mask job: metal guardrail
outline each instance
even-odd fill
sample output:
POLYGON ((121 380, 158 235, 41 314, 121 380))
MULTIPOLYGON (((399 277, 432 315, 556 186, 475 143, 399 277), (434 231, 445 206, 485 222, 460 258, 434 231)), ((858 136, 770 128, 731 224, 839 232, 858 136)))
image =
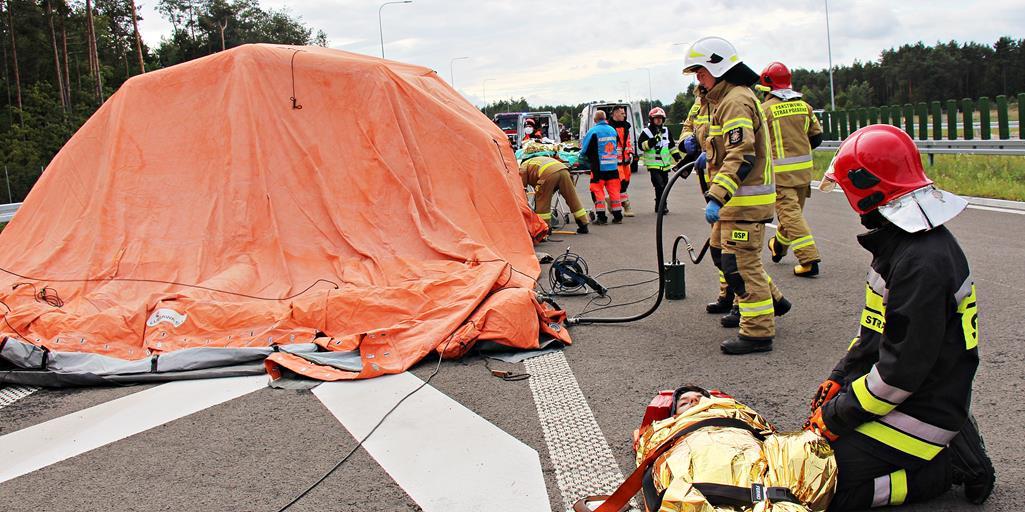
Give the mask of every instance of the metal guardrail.
MULTIPOLYGON (((914 140, 920 152, 924 154, 970 154, 1016 156, 1025 156, 1025 140, 1012 140, 914 140)), ((825 141, 815 150, 822 151, 837 151, 842 141, 825 141)))
POLYGON ((23 203, 16 203, 4 204, 0 205, 0 222, 10 222, 16 212, 23 203))

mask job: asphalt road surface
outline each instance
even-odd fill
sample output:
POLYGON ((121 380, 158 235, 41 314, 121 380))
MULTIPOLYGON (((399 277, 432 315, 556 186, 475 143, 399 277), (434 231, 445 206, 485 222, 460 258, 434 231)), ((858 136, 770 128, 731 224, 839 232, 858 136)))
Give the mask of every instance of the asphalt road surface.
MULTIPOLYGON (((704 304, 714 297, 718 279, 709 259, 699 265, 687 265, 687 300, 666 302, 656 313, 641 322, 609 326, 596 325, 572 327, 574 344, 563 352, 620 470, 628 474, 634 465, 630 439, 650 398, 659 391, 690 382, 726 390, 758 410, 783 430, 797 429, 806 417, 809 397, 845 349, 857 329, 869 256, 854 239, 863 230, 841 194, 814 194, 806 209, 823 258, 821 277, 805 280, 792 276, 793 256, 766 267, 795 308, 779 321, 774 352, 744 356, 723 356, 717 345, 733 332, 718 325, 718 317, 704 314, 704 304)), ((213 406, 1 483, 0 502, 4 511, 250 510, 275 512, 352 449, 357 442, 312 392, 265 388, 213 406)), ((954 491, 929 504, 904 507, 908 510, 1018 510, 1025 471, 1021 456, 1025 353, 1020 346, 1025 325, 1020 309, 1025 302, 1025 215, 970 208, 949 225, 969 257, 978 288, 982 361, 975 384, 974 409, 998 472, 998 487, 987 505, 973 508, 954 491)), ((492 377, 478 355, 443 363, 430 385, 538 452, 552 510, 560 510, 565 502, 542 426, 529 381, 508 382, 492 377)), ((557 235, 537 249, 555 255, 569 248, 586 259, 592 274, 623 268, 655 269, 653 198, 647 173, 636 174, 631 189, 636 216, 621 225, 593 226, 590 235, 557 235)), ((385 511, 420 510, 420 505, 362 448, 290 511, 385 511)), ((153 388, 137 386, 111 389, 40 390, 0 410, 0 436, 153 388)), ((700 244, 708 234, 695 181, 678 183, 666 219, 667 242, 682 231, 700 244)), ((614 305, 644 298, 656 289, 655 283, 611 290, 614 305)), ((625 285, 652 278, 642 272, 619 272, 602 277, 605 286, 625 285)), ((573 315, 578 314, 592 297, 571 297, 559 301, 573 315)), ((626 314, 645 310, 647 302, 594 314, 626 314)), ((411 372, 425 380, 437 363, 427 360, 411 372)), ((492 362, 496 368, 524 371, 523 364, 492 362)), ((507 510, 501 504, 481 503, 478 510, 507 510)), ((420 462, 444 472, 445 460, 420 462)), ((577 186, 586 198, 586 179, 577 186)))

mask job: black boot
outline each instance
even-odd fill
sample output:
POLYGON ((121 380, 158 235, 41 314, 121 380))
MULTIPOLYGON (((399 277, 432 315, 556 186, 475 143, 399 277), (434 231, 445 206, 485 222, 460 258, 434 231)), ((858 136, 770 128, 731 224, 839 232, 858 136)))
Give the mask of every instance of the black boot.
POLYGON ((819 274, 819 261, 813 261, 806 264, 799 264, 795 266, 793 271, 795 276, 802 277, 813 277, 819 274))
POLYGON ((720 322, 723 327, 730 328, 735 328, 739 326, 740 320, 740 314, 738 306, 733 306, 729 313, 726 315, 721 317, 720 322))
POLYGON ((771 260, 775 263, 779 263, 783 258, 786 255, 788 247, 781 244, 776 237, 772 237, 769 241, 768 246, 771 256, 771 260))
POLYGON ((991 493, 995 484, 995 471, 986 450, 984 442, 974 417, 970 415, 965 424, 949 445, 953 470, 953 482, 958 485, 963 485, 965 498, 971 503, 978 504, 985 502, 991 493))
POLYGON ((623 220, 623 212, 621 211, 614 211, 612 212, 613 218, 612 223, 615 224, 621 224, 623 220))
POLYGON ((741 335, 735 338, 728 339, 719 344, 723 353, 734 355, 739 355, 757 352, 767 352, 772 350, 772 338, 762 339, 749 338, 741 335))
POLYGON ((791 310, 792 306, 791 302, 784 297, 782 297, 777 301, 774 300, 773 304, 774 308, 774 315, 780 317, 785 315, 791 310))
POLYGON ((588 224, 584 222, 580 221, 577 221, 578 228, 576 229, 576 233, 581 234, 588 234, 589 232, 588 224))
POLYGON ((710 314, 721 314, 728 313, 732 307, 734 299, 734 295, 731 289, 727 289, 726 295, 718 298, 715 302, 710 303, 706 305, 706 312, 710 314))
POLYGON ((597 225, 604 225, 608 223, 608 220, 605 211, 597 211, 596 214, 596 218, 594 222, 597 225))

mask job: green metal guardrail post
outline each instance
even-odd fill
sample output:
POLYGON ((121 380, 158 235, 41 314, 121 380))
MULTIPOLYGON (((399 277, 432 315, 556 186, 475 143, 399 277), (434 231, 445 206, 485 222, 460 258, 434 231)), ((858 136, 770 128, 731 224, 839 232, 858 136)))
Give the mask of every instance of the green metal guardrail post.
POLYGON ((836 138, 837 136, 837 140, 843 140, 840 128, 841 111, 833 111, 831 118, 831 131, 836 138))
POLYGON ((839 127, 841 136, 841 140, 846 139, 850 133, 849 126, 849 120, 848 111, 844 110, 839 112, 839 127))
POLYGON ((956 100, 947 100, 946 104, 947 126, 947 136, 948 140, 957 140, 958 138, 957 122, 958 114, 958 106, 956 100))
POLYGON ((962 131, 964 140, 972 140, 974 137, 974 118, 973 120, 974 106, 970 98, 964 98, 962 101, 962 124, 963 122, 962 131))
POLYGON ((940 140, 943 138, 942 129, 942 109, 939 101, 931 101, 931 107, 933 140, 940 140))
POLYGON ((871 107, 868 109, 869 123, 872 124, 879 124, 879 112, 880 114, 879 108, 875 107, 871 107))
POLYGON ((899 105, 894 105, 889 107, 890 111, 890 124, 896 127, 901 128, 901 109, 899 105))
POLYGON ((912 104, 908 103, 904 105, 904 129, 913 140, 915 137, 914 112, 914 108, 912 104))
POLYGON ((918 134, 920 139, 924 140, 929 138, 928 125, 928 105, 924 102, 919 102, 916 107, 916 112, 918 120, 918 134))
POLYGON ((979 98, 978 107, 980 118, 980 126, 981 138, 985 140, 991 139, 991 127, 990 104, 988 97, 983 96, 979 98))
POLYGON ((869 122, 868 115, 868 110, 869 109, 865 108, 858 109, 859 119, 859 128, 863 127, 868 126, 869 122))
POLYGON ((1018 127, 1019 139, 1025 139, 1025 93, 1019 93, 1017 97, 1018 99, 1017 107, 1018 109, 1018 127))
POLYGON ((1010 135, 1008 105, 1007 99, 1005 95, 998 95, 996 98, 999 138, 1002 140, 1010 139, 1010 135))
POLYGON ((824 132, 823 135, 824 140, 835 140, 832 133, 830 123, 831 112, 827 111, 823 111, 821 115, 820 123, 824 132))

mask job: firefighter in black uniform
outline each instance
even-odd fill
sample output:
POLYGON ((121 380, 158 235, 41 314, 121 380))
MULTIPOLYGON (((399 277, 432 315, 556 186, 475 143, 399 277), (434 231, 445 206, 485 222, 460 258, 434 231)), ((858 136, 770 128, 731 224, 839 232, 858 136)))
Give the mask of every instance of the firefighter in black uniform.
POLYGON ((954 484, 963 485, 966 499, 980 504, 990 495, 996 478, 970 410, 972 384, 979 361, 976 292, 967 259, 950 231, 943 224, 965 209, 966 200, 935 188, 925 175, 917 148, 907 133, 888 125, 872 125, 856 131, 842 144, 820 186, 825 190, 839 185, 869 231, 857 238, 873 257, 866 284, 866 306, 862 312, 860 333, 815 396, 806 427, 829 438, 837 456, 838 486, 829 511, 854 510, 928 500, 945 492, 954 484))

